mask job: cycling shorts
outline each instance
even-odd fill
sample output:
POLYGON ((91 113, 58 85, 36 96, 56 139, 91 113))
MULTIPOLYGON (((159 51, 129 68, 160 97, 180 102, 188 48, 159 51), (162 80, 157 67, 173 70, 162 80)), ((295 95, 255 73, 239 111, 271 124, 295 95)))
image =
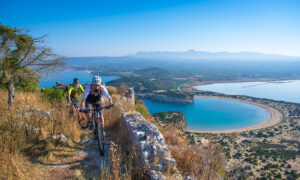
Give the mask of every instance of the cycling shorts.
MULTIPOLYGON (((86 100, 86 110, 88 113, 92 112, 93 108, 93 104, 94 105, 98 108, 102 108, 102 105, 101 100, 95 101, 90 101, 86 100)), ((102 115, 104 113, 104 109, 103 108, 100 112, 102 115)))

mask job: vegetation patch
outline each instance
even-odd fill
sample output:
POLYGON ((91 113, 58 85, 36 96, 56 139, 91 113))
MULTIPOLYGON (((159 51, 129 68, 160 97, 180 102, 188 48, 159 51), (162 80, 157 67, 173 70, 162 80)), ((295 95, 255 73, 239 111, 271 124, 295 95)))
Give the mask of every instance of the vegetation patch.
POLYGON ((175 111, 170 111, 168 112, 164 112, 152 114, 155 119, 160 122, 165 124, 174 126, 182 129, 186 129, 187 124, 183 113, 175 111))

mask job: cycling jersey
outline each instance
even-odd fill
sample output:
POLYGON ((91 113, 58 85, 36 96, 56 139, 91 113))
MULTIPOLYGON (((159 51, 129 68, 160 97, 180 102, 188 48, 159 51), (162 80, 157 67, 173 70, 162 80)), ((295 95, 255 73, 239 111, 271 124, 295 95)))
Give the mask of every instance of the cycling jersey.
MULTIPOLYGON (((101 108, 102 106, 101 102, 101 98, 102 94, 108 99, 110 99, 111 98, 105 86, 101 85, 101 86, 98 90, 93 88, 93 85, 88 85, 85 89, 85 90, 82 96, 83 100, 86 100, 86 110, 89 112, 93 111, 92 110, 92 106, 95 105, 101 108)), ((104 110, 103 108, 100 112, 103 114, 104 110)))
MULTIPOLYGON (((92 85, 87 85, 87 87, 86 87, 84 92, 83 93, 82 97, 84 98, 82 99, 86 99, 90 93, 91 91, 92 85)), ((106 90, 105 86, 101 85, 101 86, 100 90, 107 99, 110 99, 110 96, 107 89, 106 90)))
POLYGON ((69 87, 68 92, 69 93, 71 97, 76 98, 78 97, 80 91, 83 92, 84 92, 84 91, 83 87, 79 84, 78 83, 78 87, 69 86, 71 87, 69 87))

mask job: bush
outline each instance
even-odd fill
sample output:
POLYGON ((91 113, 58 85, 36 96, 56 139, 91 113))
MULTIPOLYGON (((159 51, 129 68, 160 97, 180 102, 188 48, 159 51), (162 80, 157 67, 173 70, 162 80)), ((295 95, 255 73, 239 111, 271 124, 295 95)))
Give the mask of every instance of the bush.
POLYGON ((121 86, 117 89, 118 93, 118 94, 122 95, 126 94, 124 93, 127 92, 129 88, 129 86, 127 85, 119 85, 121 86))
POLYGON ((106 86, 106 87, 108 91, 111 96, 114 94, 118 94, 118 89, 116 87, 110 86, 106 86))
POLYGON ((140 114, 146 118, 147 118, 151 116, 148 112, 148 110, 145 105, 141 104, 135 96, 135 109, 136 111, 142 113, 140 114))
POLYGON ((145 106, 144 106, 140 104, 136 104, 136 111, 140 112, 144 117, 146 117, 148 113, 148 112, 145 106))
POLYGON ((61 89, 49 88, 45 88, 43 91, 43 97, 44 97, 51 101, 62 101, 64 99, 63 92, 65 92, 61 89))
POLYGON ((20 80, 15 86, 16 90, 26 92, 36 92, 40 91, 40 89, 38 85, 39 81, 40 80, 36 80, 30 81, 20 80))

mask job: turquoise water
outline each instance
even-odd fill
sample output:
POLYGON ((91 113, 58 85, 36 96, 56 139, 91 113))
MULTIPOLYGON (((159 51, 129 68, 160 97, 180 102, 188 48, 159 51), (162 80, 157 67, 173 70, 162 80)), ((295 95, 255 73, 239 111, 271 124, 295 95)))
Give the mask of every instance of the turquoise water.
MULTIPOLYGON (((63 70, 58 73, 54 73, 48 74, 48 76, 45 74, 42 75, 42 78, 40 84, 39 82, 39 86, 40 88, 51 87, 56 86, 56 83, 57 81, 65 84, 69 84, 73 82, 73 80, 75 77, 79 78, 81 84, 85 84, 90 83, 93 76, 93 74, 87 73, 89 72, 74 70, 63 70)), ((110 81, 118 78, 119 77, 111 76, 101 76, 103 82, 104 81, 106 83, 110 81)))
POLYGON ((187 128, 191 130, 201 130, 206 131, 225 130, 243 128, 259 124, 264 122, 268 120, 270 116, 269 112, 262 108, 254 105, 234 101, 218 99, 202 98, 195 98, 194 104, 181 104, 163 103, 150 101, 145 99, 144 101, 150 112, 151 113, 163 112, 170 111, 179 111, 183 113, 187 121, 187 128))
POLYGON ((261 98, 265 98, 269 99, 285 101, 290 102, 300 103, 300 80, 291 80, 290 81, 286 81, 264 82, 253 82, 231 83, 219 83, 207 85, 203 85, 195 87, 196 89, 200 90, 217 92, 226 94, 235 95, 244 95, 256 97, 261 98))

